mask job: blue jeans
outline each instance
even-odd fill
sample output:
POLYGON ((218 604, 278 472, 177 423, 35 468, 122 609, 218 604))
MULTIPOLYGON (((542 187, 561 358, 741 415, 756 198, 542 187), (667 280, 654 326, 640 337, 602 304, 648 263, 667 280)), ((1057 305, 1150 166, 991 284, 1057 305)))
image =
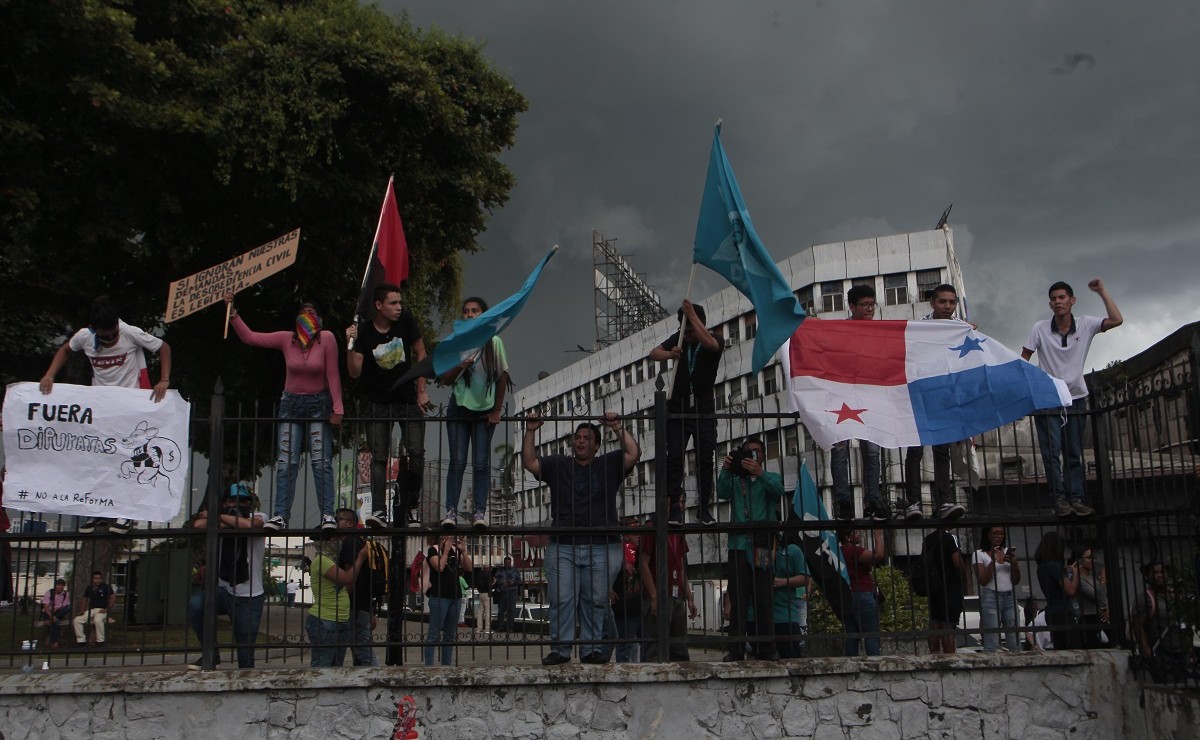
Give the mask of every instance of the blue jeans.
MULTIPOLYGON (((371 480, 372 512, 387 512, 386 488, 388 473, 388 461, 391 450, 391 436, 393 424, 399 420, 407 458, 407 466, 402 464, 396 483, 399 506, 403 509, 417 508, 420 502, 424 465, 424 423, 421 409, 415 404, 369 402, 367 412, 371 420, 366 423, 366 440, 372 456, 371 469, 371 480)), ((392 519, 404 518, 394 513, 392 519)))
MULTIPOLYGON (((1004 633, 1007 648, 1013 652, 1019 651, 1015 596, 1013 591, 998 591, 987 587, 979 590, 980 604, 980 626, 984 629, 996 629, 1002 626, 1010 629, 1004 633)), ((982 634, 983 648, 984 652, 996 652, 999 647, 1000 633, 986 633, 982 634)))
MULTIPOLYGON (((851 594, 850 607, 845 616, 844 625, 846 633, 879 632, 880 624, 877 600, 874 591, 868 592, 855 592, 851 594)), ((859 640, 863 641, 867 656, 876 656, 881 654, 881 642, 878 636, 872 637, 847 637, 845 641, 845 656, 857 656, 859 652, 859 640)))
POLYGON ((603 639, 603 627, 609 608, 608 593, 623 563, 622 544, 615 542, 598 544, 570 544, 548 543, 544 560, 548 586, 551 651, 569 658, 572 652, 570 641, 574 635, 577 614, 580 627, 580 641, 579 652, 581 657, 593 653, 606 654, 605 648, 594 641, 603 639))
POLYGON ((331 667, 341 664, 337 662, 340 649, 344 660, 345 644, 351 640, 351 621, 337 622, 320 619, 309 612, 305 618, 304 626, 310 645, 310 667, 331 667))
POLYGON ((452 394, 446 424, 449 453, 450 458, 446 483, 446 509, 457 510, 460 499, 468 452, 468 447, 472 448, 473 489, 474 493, 474 512, 479 513, 486 512, 490 483, 490 444, 496 427, 487 423, 488 412, 479 412, 458 406, 452 394))
POLYGON ((331 453, 331 428, 326 420, 331 413, 332 405, 329 393, 325 392, 310 395, 294 394, 285 391, 281 398, 279 410, 280 421, 277 436, 278 457, 276 463, 276 489, 273 515, 288 521, 294 497, 303 445, 302 436, 307 434, 310 459, 319 506, 322 514, 333 515, 335 495, 331 453))
MULTIPOLYGON (((853 501, 850 479, 850 444, 848 440, 836 443, 831 449, 830 456, 833 497, 833 501, 849 503, 853 501)), ((881 470, 879 446, 866 440, 858 440, 862 464, 862 480, 865 502, 878 502, 880 498, 880 484, 881 470)))
MULTIPOLYGON (((264 595, 249 597, 239 597, 219 587, 215 594, 217 615, 230 615, 232 623, 235 643, 246 646, 237 648, 239 668, 253 668, 255 664, 255 648, 264 602, 264 595)), ((198 640, 203 643, 205 634, 204 613, 205 600, 203 591, 197 591, 190 598, 188 604, 189 621, 198 640)))
POLYGON ((1065 416, 1060 412, 1040 412, 1033 415, 1046 477, 1052 496, 1056 500, 1060 498, 1082 502, 1084 497, 1083 430, 1086 419, 1087 397, 1074 401, 1065 416))
MULTIPOLYGON (((371 613, 356 609, 353 617, 350 621, 350 629, 354 634, 354 642, 363 644, 353 646, 349 651, 354 657, 354 666, 379 666, 374 657, 374 649, 371 645, 371 613)), ((339 667, 343 661, 337 661, 339 667)))
POLYGON ((430 597, 428 601, 429 607, 429 623, 424 651, 424 661, 426 666, 434 666, 435 648, 441 642, 441 666, 451 666, 453 662, 454 643, 456 639, 461 598, 430 597))

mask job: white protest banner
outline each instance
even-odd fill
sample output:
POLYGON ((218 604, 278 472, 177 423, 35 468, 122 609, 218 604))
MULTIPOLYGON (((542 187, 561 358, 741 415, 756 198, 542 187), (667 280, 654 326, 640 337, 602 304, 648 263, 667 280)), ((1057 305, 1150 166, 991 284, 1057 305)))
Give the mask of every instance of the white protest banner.
POLYGON ((172 389, 159 404, 152 401, 149 390, 102 386, 97 387, 55 383, 51 394, 42 394, 37 383, 23 382, 8 385, 3 407, 3 444, 6 460, 5 505, 23 511, 168 522, 180 511, 188 480, 190 404, 172 389))
POLYGON ((220 264, 171 283, 165 315, 165 322, 169 323, 223 300, 226 293, 236 293, 282 270, 295 262, 300 234, 300 228, 220 264))

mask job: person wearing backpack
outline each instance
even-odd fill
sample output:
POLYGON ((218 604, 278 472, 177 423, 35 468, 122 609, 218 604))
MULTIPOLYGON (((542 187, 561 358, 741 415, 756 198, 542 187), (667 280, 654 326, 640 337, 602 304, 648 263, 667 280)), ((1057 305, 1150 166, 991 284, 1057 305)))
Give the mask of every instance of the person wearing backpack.
MULTIPOLYGON (((378 666, 372 645, 372 634, 377 624, 377 618, 374 613, 374 603, 385 594, 377 580, 378 574, 371 564, 369 551, 350 589, 351 613, 352 660, 354 666, 378 666)), ((364 538, 354 534, 348 534, 343 541, 339 555, 339 566, 344 569, 351 569, 361 549, 370 547, 370 543, 364 538)), ((353 509, 341 508, 334 513, 339 532, 355 531, 359 525, 358 515, 353 509)), ((334 666, 344 665, 345 648, 340 646, 335 654, 334 666)), ((382 580, 386 585, 386 571, 382 580)))

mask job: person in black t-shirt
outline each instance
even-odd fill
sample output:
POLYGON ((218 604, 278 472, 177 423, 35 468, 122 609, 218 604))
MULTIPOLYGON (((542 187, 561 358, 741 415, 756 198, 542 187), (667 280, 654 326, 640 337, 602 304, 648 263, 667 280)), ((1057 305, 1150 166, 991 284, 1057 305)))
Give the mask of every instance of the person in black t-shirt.
MULTIPOLYGON (((682 343, 677 332, 651 351, 648 358, 654 361, 676 360, 676 373, 667 409, 670 414, 700 414, 702 418, 669 419, 667 430, 667 445, 668 491, 683 491, 684 458, 689 439, 695 443, 698 498, 697 519, 704 524, 712 524, 716 521, 710 510, 714 488, 714 463, 717 434, 715 411, 714 386, 723 350, 723 341, 707 329, 705 309, 685 299, 677 314, 680 322, 684 323, 682 343)), ((686 501, 686 493, 670 502, 669 521, 682 524, 686 501)))
MULTIPOLYGON (((372 586, 374 573, 368 562, 364 560, 354 584, 350 587, 352 640, 355 644, 351 649, 354 666, 377 666, 372 645, 372 633, 377 624, 377 618, 374 613, 374 601, 384 595, 373 593, 372 586)), ((346 570, 351 569, 356 561, 359 550, 366 546, 366 540, 354 534, 358 524, 358 515, 353 509, 341 508, 335 514, 339 533, 346 533, 338 557, 338 566, 346 570)), ((335 651, 334 666, 343 666, 345 650, 343 646, 335 651)))
POLYGON ((95 631, 94 644, 101 647, 105 642, 108 611, 113 608, 116 598, 114 589, 105 582, 101 571, 93 571, 90 585, 84 591, 82 597, 76 604, 78 611, 73 622, 77 643, 85 643, 85 625, 92 622, 95 631))
POLYGON ((412 313, 403 308, 399 286, 382 282, 374 292, 375 318, 361 326, 353 325, 345 330, 348 341, 347 364, 350 378, 360 379, 360 388, 367 401, 367 414, 371 418, 366 427, 367 442, 372 455, 371 474, 372 512, 363 522, 369 527, 386 527, 386 478, 393 420, 400 420, 403 440, 407 454, 407 469, 400 472, 397 482, 399 506, 408 511, 409 524, 420 524, 417 509, 420 497, 424 459, 424 412, 431 407, 424 377, 395 388, 395 383, 414 365, 424 359, 426 354, 420 327, 412 313))
POLYGON ((963 611, 967 577, 969 570, 958 542, 958 538, 944 526, 924 537, 922 551, 922 565, 928 569, 929 594, 928 601, 930 628, 928 643, 931 653, 952 654, 956 652, 956 631, 963 611))

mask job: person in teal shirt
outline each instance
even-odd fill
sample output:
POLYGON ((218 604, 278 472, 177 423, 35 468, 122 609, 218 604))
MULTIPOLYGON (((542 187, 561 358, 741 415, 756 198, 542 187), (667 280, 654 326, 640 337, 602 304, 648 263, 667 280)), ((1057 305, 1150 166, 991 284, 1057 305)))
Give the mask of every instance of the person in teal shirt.
POLYGON ((780 499, 785 494, 780 474, 765 471, 766 449, 761 439, 750 438, 734 453, 725 457, 717 485, 718 499, 730 502, 730 519, 732 523, 766 522, 761 532, 730 532, 728 539, 731 606, 730 621, 731 650, 725 657, 726 662, 745 659, 744 646, 748 633, 747 624, 753 614, 754 634, 767 641, 754 643, 756 658, 763 660, 775 660, 779 658, 774 642, 768 638, 775 633, 772 606, 772 575, 773 551, 776 541, 775 526, 780 520, 780 499))

